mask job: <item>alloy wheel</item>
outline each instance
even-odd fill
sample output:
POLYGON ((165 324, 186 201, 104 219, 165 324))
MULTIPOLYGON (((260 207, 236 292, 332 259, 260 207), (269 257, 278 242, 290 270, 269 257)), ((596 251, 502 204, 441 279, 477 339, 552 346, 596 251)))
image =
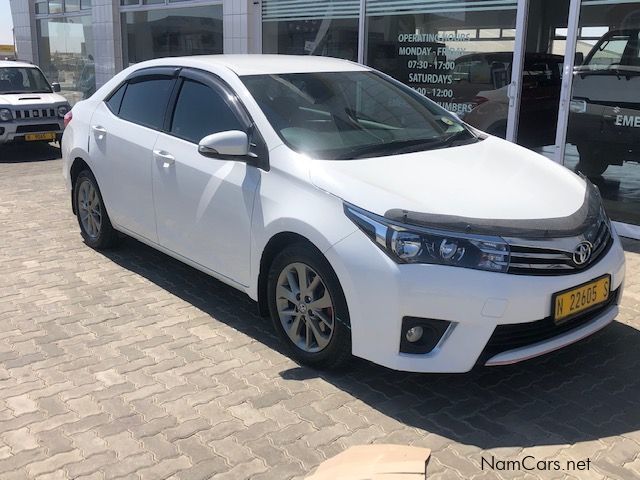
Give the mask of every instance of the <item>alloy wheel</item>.
POLYGON ((288 265, 281 271, 276 286, 276 302, 279 318, 284 330, 293 343, 300 349, 306 352, 315 353, 324 349, 330 342, 334 332, 335 322, 335 313, 334 305, 329 292, 324 282, 318 273, 312 268, 304 263, 296 262, 288 265))
POLYGON ((93 239, 97 238, 100 234, 102 223, 102 208, 99 196, 96 188, 88 179, 83 180, 78 189, 78 197, 77 205, 83 229, 88 236, 93 239))

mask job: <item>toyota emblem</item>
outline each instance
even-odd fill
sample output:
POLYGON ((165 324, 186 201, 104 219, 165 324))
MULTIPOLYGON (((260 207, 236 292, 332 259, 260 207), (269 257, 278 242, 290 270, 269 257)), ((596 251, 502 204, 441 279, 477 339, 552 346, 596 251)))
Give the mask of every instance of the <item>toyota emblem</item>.
POLYGON ((578 244, 574 250, 573 255, 573 260, 576 265, 581 266, 585 265, 589 260, 591 256, 592 252, 592 244, 587 241, 583 241, 578 244))

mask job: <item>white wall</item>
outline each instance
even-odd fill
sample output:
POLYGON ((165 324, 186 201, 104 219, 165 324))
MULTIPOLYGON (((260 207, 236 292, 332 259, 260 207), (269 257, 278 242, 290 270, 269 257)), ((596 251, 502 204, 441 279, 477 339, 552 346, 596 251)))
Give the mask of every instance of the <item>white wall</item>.
POLYGON ((223 5, 223 21, 224 53, 261 53, 261 19, 260 2, 256 0, 224 0, 223 5))

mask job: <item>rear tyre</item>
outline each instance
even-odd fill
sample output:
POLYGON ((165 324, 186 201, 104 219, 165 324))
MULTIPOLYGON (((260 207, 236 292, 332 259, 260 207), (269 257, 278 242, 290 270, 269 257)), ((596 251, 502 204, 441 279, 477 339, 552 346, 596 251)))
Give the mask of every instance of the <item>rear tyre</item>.
POLYGON ((345 297, 336 275, 328 262, 319 251, 305 243, 299 243, 288 246, 274 259, 269 270, 267 282, 267 290, 269 310, 276 331, 289 348, 293 357, 299 362, 316 368, 329 369, 336 369, 343 366, 351 357, 351 337, 349 315, 345 297))
POLYGON ((74 185, 74 196, 76 208, 76 213, 82 236, 86 244, 95 249, 106 249, 114 246, 117 242, 118 237, 116 232, 113 228, 108 215, 97 183, 91 171, 87 170, 83 170, 78 176, 74 185))
POLYGON ((600 176, 607 170, 609 163, 603 150, 596 145, 592 144, 582 144, 577 146, 580 158, 575 170, 582 173, 588 177, 595 177, 600 176))

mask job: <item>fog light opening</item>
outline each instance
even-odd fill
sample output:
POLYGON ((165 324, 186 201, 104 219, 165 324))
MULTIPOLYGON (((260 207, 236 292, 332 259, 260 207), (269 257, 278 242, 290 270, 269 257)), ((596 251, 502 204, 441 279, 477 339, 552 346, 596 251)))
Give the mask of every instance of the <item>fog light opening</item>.
POLYGON ((434 319, 411 317, 403 317, 402 324, 399 349, 400 353, 411 354, 425 354, 434 350, 451 324, 451 322, 442 320, 434 319))
POLYGON ((412 343, 418 342, 422 337, 424 332, 423 328, 420 326, 416 326, 408 329, 406 333, 406 340, 412 343))

